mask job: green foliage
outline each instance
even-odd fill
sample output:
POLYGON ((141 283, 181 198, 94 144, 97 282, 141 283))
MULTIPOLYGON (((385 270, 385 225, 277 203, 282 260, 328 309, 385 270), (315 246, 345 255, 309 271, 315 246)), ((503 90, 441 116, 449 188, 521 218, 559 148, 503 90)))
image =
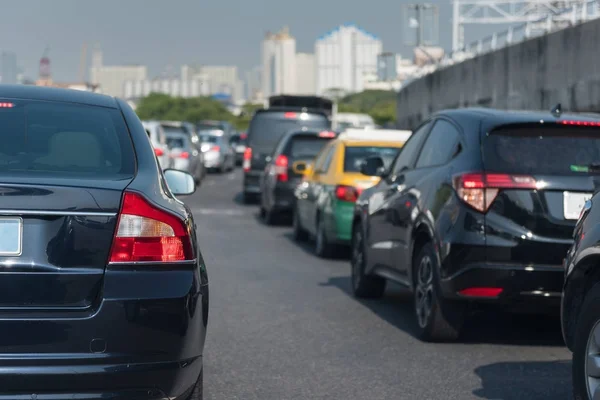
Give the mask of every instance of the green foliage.
POLYGON ((346 96, 339 100, 338 107, 338 112, 361 113, 369 114, 374 119, 377 124, 382 125, 389 123, 393 123, 396 119, 396 92, 392 91, 374 90, 370 90, 359 93, 353 94, 346 96))
POLYGON ((253 115, 256 110, 262 108, 263 104, 246 104, 243 108, 242 113, 236 117, 220 102, 208 97, 187 98, 173 97, 164 94, 153 93, 142 99, 138 106, 136 111, 140 119, 147 120, 151 119, 158 120, 189 121, 193 123, 203 120, 212 120, 229 121, 240 131, 246 130, 253 115))
POLYGON ((173 97, 162 94, 153 93, 141 100, 136 111, 140 119, 146 119, 169 120, 195 122, 208 119, 215 120, 233 121, 234 117, 223 104, 213 99, 207 97, 187 98, 173 97))

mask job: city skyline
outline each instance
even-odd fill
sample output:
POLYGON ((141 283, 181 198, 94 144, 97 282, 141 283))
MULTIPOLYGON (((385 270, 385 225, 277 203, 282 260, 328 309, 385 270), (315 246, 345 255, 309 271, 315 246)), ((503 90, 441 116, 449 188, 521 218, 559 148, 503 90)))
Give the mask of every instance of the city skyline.
MULTIPOLYGON (((35 0, 23 0, 13 5, 0 16, 0 34, 12 40, 0 43, 0 49, 15 52, 26 76, 36 79, 39 60, 48 45, 54 79, 65 81, 76 80, 80 66, 81 48, 84 42, 91 48, 97 43, 104 51, 106 65, 144 64, 148 66, 149 77, 157 76, 169 65, 197 64, 212 65, 236 65, 242 75, 261 63, 260 44, 266 31, 276 31, 282 26, 289 26, 297 41, 297 52, 313 53, 315 40, 333 27, 350 22, 376 34, 386 45, 385 50, 406 55, 410 52, 402 37, 402 3, 385 0, 374 0, 367 3, 356 0, 346 1, 343 8, 313 0, 305 0, 302 7, 293 10, 273 0, 259 0, 253 3, 180 0, 174 4, 150 0, 130 0, 123 2, 112 0, 96 3, 65 0, 50 2, 35 0), (111 29, 106 29, 106 24, 110 24, 111 29)), ((445 33, 451 29, 447 24, 440 27, 441 45, 447 49, 451 42, 445 33)), ((440 5, 441 22, 450 11, 450 2, 433 1, 440 5)), ((88 67, 92 61, 88 51, 88 67)))

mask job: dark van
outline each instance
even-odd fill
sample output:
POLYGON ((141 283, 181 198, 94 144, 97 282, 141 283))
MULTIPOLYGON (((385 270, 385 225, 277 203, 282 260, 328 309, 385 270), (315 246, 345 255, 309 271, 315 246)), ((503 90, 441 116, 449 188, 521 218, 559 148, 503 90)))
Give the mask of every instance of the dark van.
POLYGON ((243 166, 244 172, 243 189, 244 203, 256 202, 261 192, 260 185, 260 177, 271 156, 277 143, 287 132, 304 127, 316 130, 329 130, 331 124, 329 118, 324 112, 310 111, 291 111, 287 109, 268 109, 257 111, 250 124, 248 132, 246 148, 244 155, 243 166))

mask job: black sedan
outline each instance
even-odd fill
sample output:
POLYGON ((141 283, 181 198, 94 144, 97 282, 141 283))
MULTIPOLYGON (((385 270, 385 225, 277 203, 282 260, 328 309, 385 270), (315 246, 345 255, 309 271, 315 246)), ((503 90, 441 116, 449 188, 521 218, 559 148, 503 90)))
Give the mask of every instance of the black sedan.
POLYGON ((311 129, 304 127, 288 132, 278 141, 271 156, 267 158, 267 164, 260 179, 261 197, 261 214, 267 224, 275 224, 279 218, 293 213, 295 202, 294 192, 297 185, 301 182, 304 171, 298 169, 296 163, 300 161, 312 161, 328 141, 336 137, 335 132, 311 129))
POLYGON ((147 135, 137 116, 125 102, 111 97, 84 92, 39 87, 1 85, 0 90, 0 122, 3 127, 0 152, 0 347, 3 368, 0 372, 0 398, 55 399, 202 399, 202 359, 208 311, 208 283, 204 262, 196 241, 195 224, 190 209, 173 196, 191 194, 195 189, 193 178, 184 172, 172 170, 161 171, 147 135))
MULTIPOLYGON (((590 400, 599 398, 600 394, 600 309, 598 305, 600 301, 600 232, 598 228, 600 220, 600 194, 596 193, 585 205, 574 232, 574 243, 569 251, 565 260, 565 282, 561 305, 561 316, 563 336, 568 347, 573 353, 573 361, 572 365, 573 375, 574 399, 579 400, 590 400)), ((592 167, 598 174, 597 166, 592 167)))

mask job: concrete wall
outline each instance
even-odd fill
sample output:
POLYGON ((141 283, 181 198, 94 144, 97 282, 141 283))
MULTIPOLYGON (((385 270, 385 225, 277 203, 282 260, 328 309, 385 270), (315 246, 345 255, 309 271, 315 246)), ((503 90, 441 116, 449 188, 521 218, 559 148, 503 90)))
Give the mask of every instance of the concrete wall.
POLYGON ((443 109, 474 106, 508 109, 550 110, 556 103, 561 103, 564 111, 600 112, 600 46, 598 41, 600 37, 600 19, 500 49, 439 70, 409 84, 399 92, 397 106, 397 124, 399 128, 413 128, 431 113, 443 109))

